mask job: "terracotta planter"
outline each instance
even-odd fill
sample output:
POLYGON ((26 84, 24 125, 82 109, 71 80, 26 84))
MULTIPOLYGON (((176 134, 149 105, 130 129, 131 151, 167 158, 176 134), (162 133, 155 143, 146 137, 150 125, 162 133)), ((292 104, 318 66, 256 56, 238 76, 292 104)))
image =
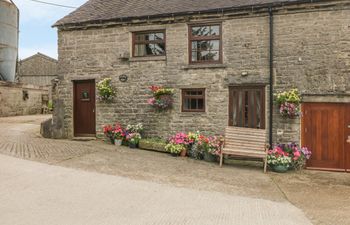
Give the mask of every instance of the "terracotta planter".
POLYGON ((180 154, 181 157, 186 157, 187 153, 187 149, 183 149, 180 154))

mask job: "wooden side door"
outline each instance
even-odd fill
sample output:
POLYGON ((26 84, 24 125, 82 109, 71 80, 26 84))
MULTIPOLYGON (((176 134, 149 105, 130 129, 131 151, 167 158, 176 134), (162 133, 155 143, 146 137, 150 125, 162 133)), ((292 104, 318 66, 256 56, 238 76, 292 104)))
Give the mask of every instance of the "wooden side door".
POLYGON ((77 137, 82 136, 80 137, 89 136, 96 136, 96 127, 95 104, 95 80, 84 80, 82 81, 74 81, 74 135, 77 137))
POLYGON ((321 169, 334 170, 344 170, 344 117, 344 109, 343 104, 321 103, 304 103, 302 107, 303 112, 302 123, 302 145, 308 147, 312 152, 312 156, 308 163, 308 167, 321 169))
POLYGON ((345 107, 345 143, 345 149, 344 147, 345 153, 345 163, 347 171, 348 172, 350 172, 350 104, 347 104, 345 107))
POLYGON ((251 128, 265 129, 265 86, 231 86, 229 89, 229 126, 233 126, 251 128))

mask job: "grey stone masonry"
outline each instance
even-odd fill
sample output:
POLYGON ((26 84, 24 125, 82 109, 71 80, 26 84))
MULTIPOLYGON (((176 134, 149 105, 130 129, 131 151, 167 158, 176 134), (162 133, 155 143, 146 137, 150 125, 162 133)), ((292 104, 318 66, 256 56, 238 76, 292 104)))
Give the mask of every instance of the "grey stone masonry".
MULTIPOLYGON (((145 126, 146 135, 167 137, 177 131, 203 131, 210 134, 223 134, 224 128, 228 125, 229 85, 266 84, 266 122, 268 126, 269 78, 269 19, 267 11, 232 13, 183 17, 179 18, 142 21, 83 29, 65 29, 61 26, 58 33, 59 69, 58 97, 62 102, 61 119, 64 125, 60 132, 62 137, 73 137, 73 80, 93 79, 97 82, 104 78, 111 77, 118 94, 112 104, 96 102, 96 130, 100 134, 104 124, 118 122, 124 124, 142 122, 145 126), (195 66, 189 65, 188 42, 188 23, 209 23, 214 21, 222 23, 222 35, 223 63, 219 65, 207 65, 195 66), (166 30, 166 56, 162 57, 136 59, 138 58, 121 59, 121 56, 131 55, 132 43, 132 31, 166 30), (167 112, 157 113, 146 102, 151 96, 149 89, 150 85, 160 85, 175 88, 174 108, 167 112), (182 88, 206 88, 206 111, 201 113, 191 113, 181 112, 181 92, 182 88), (118 80, 123 73, 129 77, 125 84, 118 80)), ((318 3, 290 8, 281 8, 274 14, 274 86, 275 92, 297 87, 310 102, 317 98, 319 102, 326 98, 330 101, 348 101, 350 94, 350 37, 350 17, 349 4, 343 1, 335 1, 330 5, 318 3)), ((300 119, 286 120, 280 117, 275 106, 274 115, 273 134, 275 142, 300 141, 300 119)))

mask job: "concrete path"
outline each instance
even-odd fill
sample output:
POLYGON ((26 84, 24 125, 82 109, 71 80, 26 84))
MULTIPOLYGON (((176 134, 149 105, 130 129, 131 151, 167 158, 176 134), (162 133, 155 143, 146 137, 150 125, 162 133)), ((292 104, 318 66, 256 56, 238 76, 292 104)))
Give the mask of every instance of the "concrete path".
POLYGON ((51 225, 60 225, 64 224, 83 225, 115 224, 126 225, 146 225, 151 224, 158 225, 180 225, 184 224, 193 225, 224 225, 245 224, 249 225, 270 224, 268 225, 279 224, 283 225, 294 224, 306 225, 310 223, 301 211, 287 202, 279 202, 224 194, 216 192, 210 192, 181 188, 144 181, 137 181, 126 178, 76 170, 13 158, 8 156, 0 155, 0 225, 36 225, 40 224, 51 225))

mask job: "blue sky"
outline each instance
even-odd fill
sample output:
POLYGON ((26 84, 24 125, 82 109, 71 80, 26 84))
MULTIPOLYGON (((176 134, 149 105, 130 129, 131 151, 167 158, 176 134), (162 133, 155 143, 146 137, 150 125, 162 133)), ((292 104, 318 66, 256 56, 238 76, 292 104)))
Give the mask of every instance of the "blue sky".
MULTIPOLYGON (((41 4, 27 0, 13 0, 19 9, 20 11, 20 29, 19 52, 20 59, 23 59, 39 52, 57 59, 57 29, 51 27, 56 21, 73 11, 75 9, 64 8, 41 4)), ((63 5, 76 6, 80 6, 88 0, 43 0, 49 2, 63 5)))

